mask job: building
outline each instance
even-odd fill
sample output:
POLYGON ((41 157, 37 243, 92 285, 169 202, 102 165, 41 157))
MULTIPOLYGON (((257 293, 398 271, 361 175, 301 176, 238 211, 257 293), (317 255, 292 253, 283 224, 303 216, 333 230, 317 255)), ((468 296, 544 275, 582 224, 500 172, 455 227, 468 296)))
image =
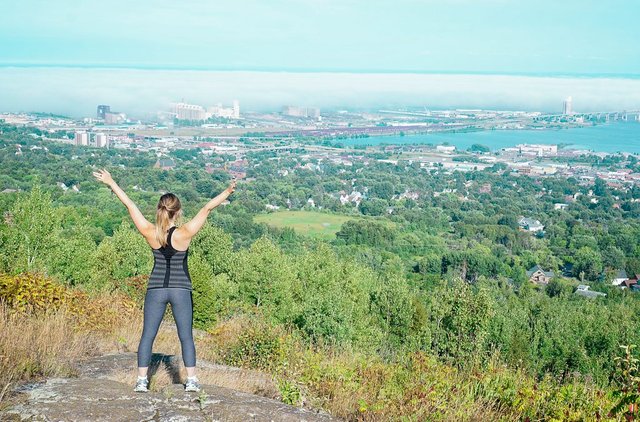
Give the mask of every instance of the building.
POLYGON ((544 229, 544 225, 542 225, 540 221, 535 219, 525 217, 521 217, 518 222, 519 225, 521 229, 532 232, 536 232, 541 231, 544 229))
POLYGON ((536 265, 527 271, 527 276, 530 282, 537 284, 548 284, 554 276, 554 271, 544 271, 540 266, 536 265))
POLYGON ((480 187, 479 192, 480 193, 482 193, 487 194, 492 192, 492 185, 489 183, 485 183, 480 187))
POLYGON ((202 120, 206 120, 207 116, 207 113, 203 106, 198 105, 183 103, 175 103, 172 108, 172 112, 176 118, 180 120, 197 121, 202 120))
POLYGON ((636 274, 635 278, 625 280, 619 287, 622 289, 628 289, 631 291, 640 291, 640 286, 638 283, 638 277, 636 274))
POLYGON ((621 285, 624 282, 628 279, 627 272, 623 269, 621 269, 617 271, 615 276, 613 280, 612 281, 612 285, 617 286, 621 285))
POLYGON ((211 117, 230 118, 236 118, 236 119, 240 117, 240 108, 238 100, 234 100, 231 108, 227 108, 223 107, 221 103, 219 103, 214 106, 207 108, 207 118, 211 117))
POLYGON ((127 118, 126 114, 125 113, 117 112, 112 112, 110 111, 105 113, 105 118, 104 116, 105 124, 112 125, 117 125, 126 122, 127 118))
POLYGON ((166 158, 161 158, 155 163, 153 167, 155 168, 159 168, 163 170, 170 170, 174 168, 175 166, 175 162, 170 158, 168 158, 164 157, 166 158))
POLYGON ((95 145, 100 148, 109 146, 108 143, 109 143, 107 135, 103 133, 97 133, 95 136, 95 145))
POLYGON ((533 155, 537 156, 552 155, 557 155, 557 145, 533 144, 518 144, 516 147, 519 153, 525 155, 533 155))
POLYGON ((588 285, 580 284, 582 285, 578 285, 575 294, 591 298, 601 297, 605 297, 606 293, 599 292, 590 290, 590 286, 588 285))
POLYGON ((563 113, 561 113, 565 115, 569 115, 573 114, 572 105, 572 97, 570 96, 563 101, 563 113))
POLYGON ((82 131, 80 132, 76 132, 75 135, 75 145, 80 146, 88 146, 89 144, 89 134, 86 132, 82 131))
POLYGON ((97 108, 97 117, 98 119, 102 119, 104 120, 107 113, 110 113, 110 106, 108 105, 98 105, 97 108))
POLYGON ((233 103, 233 117, 235 118, 239 118, 240 116, 240 109, 239 102, 238 100, 234 100, 233 103))
POLYGON ((284 106, 282 112, 283 115, 291 117, 316 118, 315 119, 320 118, 320 109, 318 108, 309 107, 289 106, 284 106))
POLYGON ((311 107, 312 108, 307 108, 307 117, 319 119, 321 115, 320 114, 320 110, 319 108, 311 107))
POLYGON ((437 144, 436 149, 438 152, 451 153, 455 152, 456 148, 455 146, 445 145, 438 145, 437 144))

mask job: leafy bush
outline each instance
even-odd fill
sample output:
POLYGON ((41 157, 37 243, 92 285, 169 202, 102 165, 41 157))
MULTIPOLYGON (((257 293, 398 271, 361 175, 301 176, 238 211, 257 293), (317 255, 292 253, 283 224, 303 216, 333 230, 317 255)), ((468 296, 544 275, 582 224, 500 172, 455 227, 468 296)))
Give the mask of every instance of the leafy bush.
POLYGON ((66 303, 68 299, 67 292, 64 286, 58 284, 40 272, 35 273, 27 273, 19 274, 14 276, 6 274, 0 275, 0 299, 4 301, 13 309, 20 312, 39 311, 44 311, 50 309, 57 309, 62 305, 66 303))
POLYGON ((210 347, 214 348, 216 354, 221 361, 230 365, 269 371, 275 371, 285 363, 287 354, 287 335, 282 328, 268 323, 261 317, 255 315, 238 317, 221 324, 211 331, 212 337, 210 347))
POLYGON ((637 345, 624 345, 619 347, 621 347, 625 355, 615 357, 616 365, 616 370, 614 374, 614 381, 618 386, 613 395, 619 399, 613 408, 610 413, 617 414, 622 414, 628 420, 634 420, 640 418, 640 359, 634 356, 633 351, 637 345))
POLYGON ((75 327, 95 331, 111 332, 121 321, 129 319, 137 308, 137 304, 120 292, 114 292, 107 296, 93 297, 82 291, 69 288, 48 277, 38 271, 37 273, 25 273, 14 276, 4 274, 0 275, 0 300, 7 304, 12 311, 19 313, 36 314, 52 312, 64 308, 75 320, 75 327))

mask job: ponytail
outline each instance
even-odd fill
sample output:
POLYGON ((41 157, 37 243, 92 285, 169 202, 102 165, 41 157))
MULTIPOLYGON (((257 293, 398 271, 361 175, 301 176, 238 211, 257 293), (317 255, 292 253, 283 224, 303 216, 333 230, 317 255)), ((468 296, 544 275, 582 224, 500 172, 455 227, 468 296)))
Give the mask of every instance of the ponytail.
POLYGON ((176 195, 172 193, 167 193, 162 195, 157 206, 156 216, 155 235, 157 241, 163 247, 167 246, 167 231, 168 231, 171 219, 177 216, 177 221, 182 215, 181 202, 176 195))

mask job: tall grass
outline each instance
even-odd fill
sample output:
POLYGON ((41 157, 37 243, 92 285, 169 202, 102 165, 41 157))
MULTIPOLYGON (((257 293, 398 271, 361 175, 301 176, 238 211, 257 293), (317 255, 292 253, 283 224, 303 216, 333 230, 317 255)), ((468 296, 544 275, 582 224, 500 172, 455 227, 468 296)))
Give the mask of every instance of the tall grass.
POLYGON ((98 352, 96 343, 87 336, 76 331, 69 313, 65 310, 59 310, 38 315, 14 312, 5 304, 0 302, 0 375, 1 402, 11 386, 19 382, 32 380, 49 376, 70 376, 74 374, 72 362, 80 358, 94 354, 98 352))

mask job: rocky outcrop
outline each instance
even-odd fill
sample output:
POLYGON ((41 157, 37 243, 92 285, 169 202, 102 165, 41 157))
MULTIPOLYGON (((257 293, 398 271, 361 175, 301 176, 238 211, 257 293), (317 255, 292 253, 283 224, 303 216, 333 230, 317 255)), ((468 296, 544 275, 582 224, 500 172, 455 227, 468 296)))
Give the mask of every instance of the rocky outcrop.
POLYGON ((40 383, 20 387, 17 403, 0 414, 0 420, 19 421, 210 421, 336 421, 330 415, 288 405, 273 399, 214 385, 202 385, 201 393, 186 393, 180 379, 175 357, 155 355, 154 362, 150 367, 150 372, 167 371, 171 381, 159 391, 144 393, 133 393, 135 377, 135 354, 125 353, 92 358, 78 365, 79 376, 75 378, 52 378, 40 383), (126 378, 130 383, 117 381, 117 373, 134 374, 126 378))

